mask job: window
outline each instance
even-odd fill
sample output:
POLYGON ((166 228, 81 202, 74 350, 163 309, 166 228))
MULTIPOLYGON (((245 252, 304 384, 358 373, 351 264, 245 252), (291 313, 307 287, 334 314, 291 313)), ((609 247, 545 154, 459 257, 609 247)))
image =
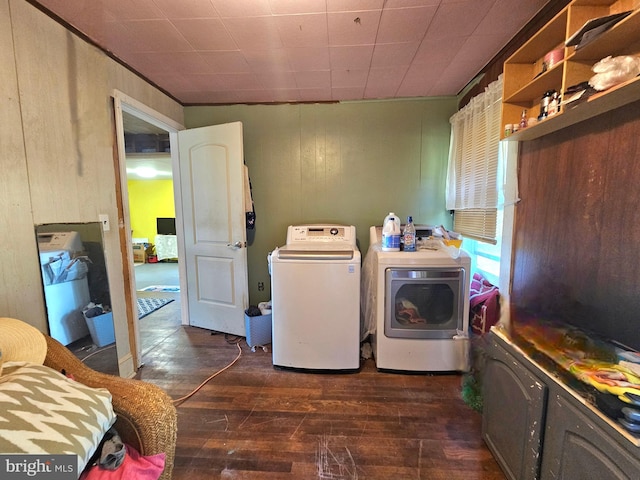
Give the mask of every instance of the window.
POLYGON ((509 284, 512 249, 511 243, 513 227, 515 206, 518 201, 517 174, 517 161, 518 147, 517 142, 500 142, 497 172, 497 180, 498 202, 496 212, 496 243, 490 243, 467 237, 464 242, 464 249, 470 254, 472 263, 472 272, 479 272, 491 283, 500 287, 502 293, 508 292, 509 284))
POLYGON ((498 165, 500 136, 502 76, 496 81, 491 83, 482 94, 476 96, 463 108, 451 117, 452 130, 447 183, 447 208, 454 211, 454 230, 468 237, 490 243, 497 243, 498 205, 498 165))
POLYGON ((496 81, 489 85, 484 93, 473 98, 470 103, 451 118, 452 132, 447 188, 447 208, 454 211, 454 230, 465 236, 464 248, 472 257, 472 271, 480 273, 504 293, 508 292, 510 272, 511 246, 515 205, 518 201, 517 170, 518 142, 500 142, 500 129, 502 76, 496 81))

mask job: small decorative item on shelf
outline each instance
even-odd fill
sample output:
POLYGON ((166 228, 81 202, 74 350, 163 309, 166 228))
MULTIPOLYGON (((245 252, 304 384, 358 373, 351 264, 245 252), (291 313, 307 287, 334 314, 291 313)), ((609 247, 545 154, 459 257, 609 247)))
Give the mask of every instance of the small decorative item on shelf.
POLYGON ((512 134, 513 130, 513 125, 511 124, 506 124, 505 127, 504 132, 504 136, 507 137, 512 134))
POLYGON ((523 129, 527 127, 528 125, 527 115, 527 111, 525 108, 522 112, 520 121, 519 126, 520 129, 523 129))
MULTIPOLYGON (((558 93, 554 90, 548 90, 543 94, 540 104, 540 112, 538 118, 539 121, 546 119, 550 115, 551 104, 554 97, 558 93)), ((556 106, 552 108, 557 108, 556 106)))

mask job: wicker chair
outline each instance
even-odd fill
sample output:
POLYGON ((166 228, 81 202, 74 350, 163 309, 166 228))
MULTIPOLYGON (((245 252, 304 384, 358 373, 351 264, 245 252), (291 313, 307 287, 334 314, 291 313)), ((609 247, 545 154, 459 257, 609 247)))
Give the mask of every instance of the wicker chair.
POLYGON ((177 413, 171 399, 161 388, 143 381, 123 378, 95 371, 84 364, 69 350, 56 340, 46 335, 47 352, 44 364, 58 371, 64 370, 73 376, 77 381, 94 388, 106 388, 112 394, 112 404, 117 417, 115 427, 124 442, 135 448, 143 455, 152 455, 164 452, 166 454, 165 467, 160 479, 165 480, 171 479, 174 461, 177 427, 177 413))

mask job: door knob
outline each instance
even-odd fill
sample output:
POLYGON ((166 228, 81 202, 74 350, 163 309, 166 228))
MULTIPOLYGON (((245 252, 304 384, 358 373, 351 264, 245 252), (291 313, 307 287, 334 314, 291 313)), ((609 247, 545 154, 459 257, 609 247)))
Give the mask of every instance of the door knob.
POLYGON ((227 244, 227 247, 234 248, 242 248, 243 245, 242 242, 238 241, 232 244, 227 244))

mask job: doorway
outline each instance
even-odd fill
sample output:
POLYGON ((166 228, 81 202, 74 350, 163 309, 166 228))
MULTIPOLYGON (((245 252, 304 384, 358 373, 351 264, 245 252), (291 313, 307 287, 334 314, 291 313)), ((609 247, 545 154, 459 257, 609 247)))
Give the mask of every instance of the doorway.
POLYGON ((123 121, 126 158, 127 184, 134 264, 136 303, 138 314, 141 353, 144 357, 152 350, 152 346, 145 337, 151 323, 157 325, 171 317, 180 317, 180 286, 178 266, 179 260, 175 222, 176 217, 169 133, 165 130, 148 123, 127 112, 123 112, 123 121))
MULTIPOLYGON (((120 92, 114 92, 114 103, 118 152, 119 196, 118 200, 121 244, 128 250, 123 252, 127 259, 124 278, 129 332, 134 364, 137 369, 142 365, 140 347, 140 328, 135 308, 138 295, 135 284, 134 249, 129 202, 129 194, 127 182, 124 116, 129 114, 169 133, 169 151, 171 159, 175 208, 175 223, 177 256, 185 260, 178 263, 182 325, 199 326, 220 332, 244 335, 244 312, 248 305, 246 222, 248 183, 248 172, 244 166, 242 124, 238 122, 196 128, 188 130, 120 92)), ((147 255, 155 253, 146 251, 147 255)))
POLYGON ((178 229, 181 225, 179 195, 174 193, 179 177, 175 176, 177 131, 184 128, 180 125, 116 90, 114 94, 114 102, 120 178, 121 206, 122 217, 119 222, 125 227, 121 236, 129 252, 127 256, 125 287, 128 293, 127 303, 131 313, 128 317, 128 330, 135 341, 131 342, 135 368, 142 366, 142 351, 144 347, 144 329, 139 328, 141 321, 159 312, 165 315, 171 313, 180 316, 182 324, 188 316, 183 299, 185 292, 185 269, 179 261, 180 256, 179 235, 172 236, 175 247, 171 249, 171 258, 162 258, 163 263, 173 263, 167 268, 172 271, 169 281, 166 273, 163 282, 170 284, 149 285, 142 283, 143 273, 136 275, 136 269, 157 266, 160 256, 156 252, 157 218, 174 218, 178 229), (156 210, 157 199, 138 209, 134 203, 145 201, 144 191, 156 192, 159 182, 164 182, 166 192, 161 196, 164 209, 156 210), (149 313, 146 308, 141 309, 138 305, 149 306, 138 299, 171 297, 171 307, 161 306, 149 313), (138 291, 151 286, 175 287, 173 292, 138 291), (145 187, 142 178, 154 174, 155 185, 145 187), (138 181, 139 192, 130 191, 130 181, 138 181))

